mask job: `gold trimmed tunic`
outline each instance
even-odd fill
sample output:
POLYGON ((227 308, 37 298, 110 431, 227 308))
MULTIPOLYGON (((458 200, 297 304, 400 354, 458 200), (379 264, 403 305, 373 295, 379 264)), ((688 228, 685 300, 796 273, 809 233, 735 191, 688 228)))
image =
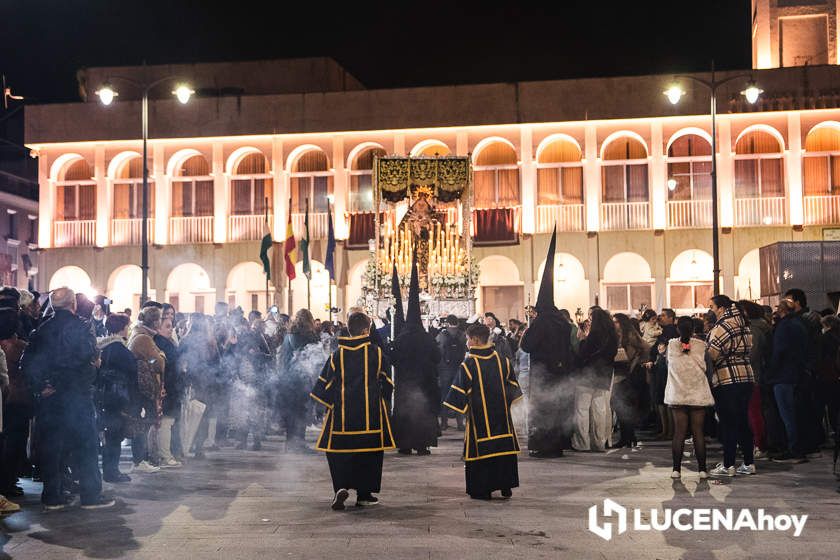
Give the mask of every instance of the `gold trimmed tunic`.
POLYGON ((310 395, 316 401, 327 407, 324 424, 315 448, 321 451, 336 453, 349 453, 382 451, 395 448, 385 402, 393 386, 390 376, 390 365, 380 347, 372 344, 368 335, 353 337, 339 337, 339 347, 328 359, 310 395))
POLYGON ((467 415, 467 423, 465 431, 465 448, 464 457, 466 461, 473 461, 508 455, 517 455, 520 450, 510 412, 510 406, 523 395, 510 362, 496 352, 491 344, 470 348, 467 356, 461 366, 443 404, 456 412, 467 415))

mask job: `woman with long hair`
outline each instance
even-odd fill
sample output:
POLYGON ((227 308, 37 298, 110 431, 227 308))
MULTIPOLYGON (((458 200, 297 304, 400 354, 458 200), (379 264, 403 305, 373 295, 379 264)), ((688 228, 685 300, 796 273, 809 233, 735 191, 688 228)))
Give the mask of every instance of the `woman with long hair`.
POLYGON ((580 369, 575 390, 575 428, 572 440, 572 448, 578 451, 604 450, 611 431, 610 390, 613 374, 613 364, 618 350, 618 335, 609 314, 598 306, 590 309, 591 315, 591 323, 586 336, 580 343, 578 354, 578 361, 580 369))
POLYGON ((672 443, 673 470, 670 478, 680 478, 685 439, 690 432, 693 439, 700 479, 707 478, 704 424, 706 407, 714 404, 706 373, 705 344, 702 338, 694 337, 694 321, 689 317, 680 317, 677 322, 677 328, 681 337, 669 340, 667 350, 668 376, 666 385, 664 402, 670 407, 674 424, 672 443))
POLYGON ((618 313, 613 316, 619 339, 619 348, 614 365, 614 378, 610 403, 618 418, 620 437, 617 447, 635 447, 637 443, 635 430, 641 420, 642 410, 642 396, 646 387, 644 364, 648 362, 650 357, 650 347, 642 338, 626 314, 618 313))

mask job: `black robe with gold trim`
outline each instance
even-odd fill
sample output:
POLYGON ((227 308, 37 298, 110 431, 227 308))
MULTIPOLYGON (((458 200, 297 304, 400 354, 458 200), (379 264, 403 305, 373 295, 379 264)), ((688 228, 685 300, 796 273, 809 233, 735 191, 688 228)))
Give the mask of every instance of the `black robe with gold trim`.
POLYGON ((519 486, 517 459, 520 450, 510 412, 511 404, 523 396, 509 360, 501 356, 489 344, 481 347, 472 347, 460 368, 443 405, 467 416, 464 450, 466 490, 471 496, 487 498, 494 490, 509 490, 519 486))
POLYGON ((321 434, 317 442, 316 449, 330 453, 345 453, 378 452, 395 448, 386 405, 392 389, 392 381, 389 374, 390 364, 380 348, 372 344, 368 335, 353 337, 339 337, 339 347, 328 359, 310 395, 315 400, 328 408, 321 434))

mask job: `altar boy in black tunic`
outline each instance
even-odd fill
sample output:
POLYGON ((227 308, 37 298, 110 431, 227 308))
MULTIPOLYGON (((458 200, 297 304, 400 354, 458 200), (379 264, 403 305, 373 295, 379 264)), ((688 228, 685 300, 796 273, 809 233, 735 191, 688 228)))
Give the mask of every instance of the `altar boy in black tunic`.
POLYGON ((327 407, 325 423, 315 448, 326 453, 333 484, 334 498, 331 509, 342 510, 351 488, 357 491, 356 506, 370 506, 378 504, 378 499, 372 495, 380 491, 383 457, 383 451, 394 448, 393 437, 389 423, 386 402, 390 397, 392 382, 389 375, 390 366, 386 357, 378 346, 372 344, 369 337, 370 319, 363 313, 353 313, 348 320, 349 337, 338 337, 339 347, 329 358, 310 395, 315 400, 327 407))
POLYGON ((520 398, 522 394, 510 361, 496 352, 489 340, 489 329, 485 325, 476 323, 467 328, 468 353, 443 404, 453 410, 467 416, 464 451, 466 482, 466 492, 474 499, 490 500, 492 491, 501 490, 502 497, 511 498, 511 489, 519 486, 517 456, 520 450, 510 413, 511 404, 520 398))

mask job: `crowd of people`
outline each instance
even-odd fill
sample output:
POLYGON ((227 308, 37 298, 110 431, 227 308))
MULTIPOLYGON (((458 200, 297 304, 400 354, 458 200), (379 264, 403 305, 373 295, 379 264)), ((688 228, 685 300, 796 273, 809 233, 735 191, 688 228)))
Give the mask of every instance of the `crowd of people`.
POLYGON ((404 318, 400 302, 395 316, 370 319, 358 307, 348 310, 348 324, 318 321, 304 308, 291 318, 273 308, 264 314, 217 303, 214 315, 180 313, 169 304, 146 301, 135 319, 127 312, 113 312, 106 297, 90 299, 63 287, 43 295, 5 287, 0 293, 0 383, 4 397, 0 418, 0 513, 19 511, 20 476, 43 482, 42 502, 46 510, 63 510, 76 500, 85 509, 109 508, 115 501, 102 493, 102 481, 120 484, 201 458, 225 445, 259 451, 268 432, 282 434, 286 453, 314 453, 306 442, 306 427, 319 421, 325 428, 314 449, 327 452, 337 504, 361 471, 371 475, 357 484, 360 505, 377 504, 383 451, 394 448, 402 455, 429 455, 446 429, 464 430, 468 494, 484 500, 497 489, 507 498, 519 483, 514 456, 518 451, 510 410, 514 395, 526 395, 525 429, 531 458, 556 458, 567 452, 601 452, 608 448, 640 448, 640 438, 672 440, 672 478, 680 478, 685 457, 694 455, 700 478, 756 474, 756 460, 801 463, 818 456, 832 434, 836 437, 840 410, 840 320, 834 310, 810 311, 803 291, 790 289, 774 308, 714 295, 705 314, 678 317, 673 310, 612 313, 595 305, 574 321, 568 311, 554 307, 553 294, 543 288, 525 323, 512 318, 505 326, 492 311, 465 319, 449 314, 424 327, 415 293, 404 318), (476 428, 477 406, 487 420, 485 437, 515 442, 490 454, 468 435, 476 428), (722 444, 722 457, 715 467, 707 468, 706 442, 716 436, 722 444), (472 381, 492 373, 481 389, 482 401, 470 401, 472 381), (131 468, 120 467, 125 442, 130 442, 131 468), (331 380, 341 380, 340 404, 336 393, 331 380), (365 404, 349 405, 351 398, 363 399, 365 404))

